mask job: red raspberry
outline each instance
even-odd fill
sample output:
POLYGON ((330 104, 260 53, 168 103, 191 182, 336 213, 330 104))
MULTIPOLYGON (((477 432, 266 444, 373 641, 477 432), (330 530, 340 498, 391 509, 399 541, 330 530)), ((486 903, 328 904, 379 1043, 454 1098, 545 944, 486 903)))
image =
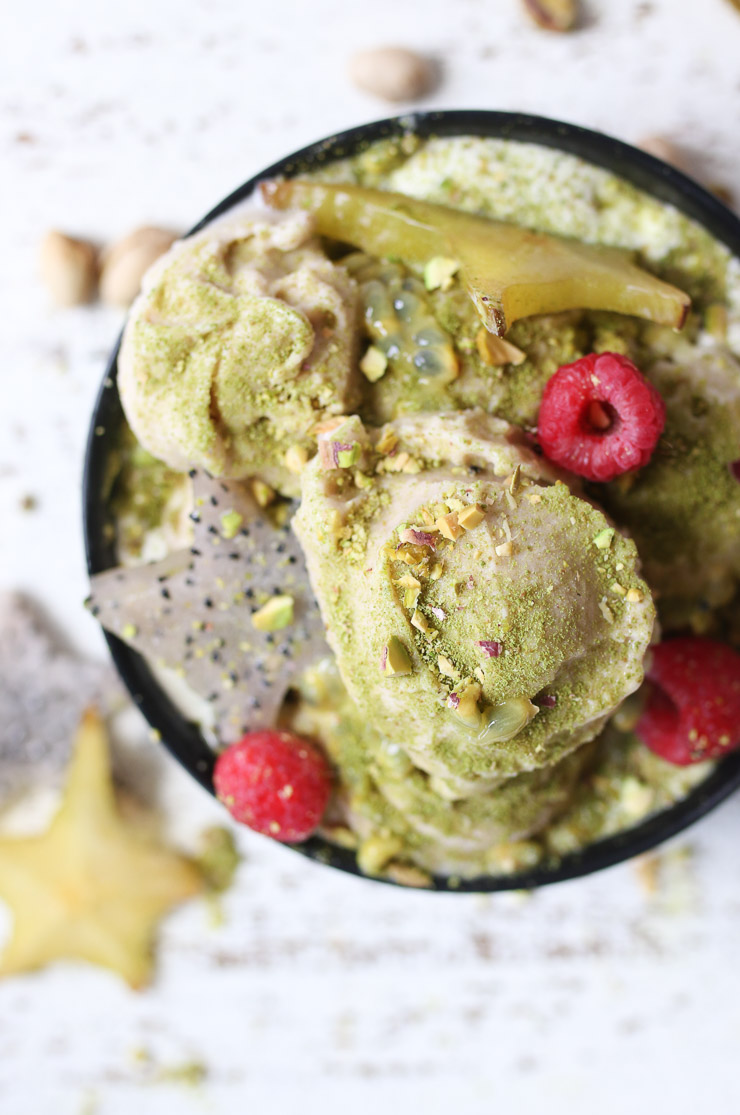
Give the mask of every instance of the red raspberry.
POLYGON ((545 454, 551 461, 588 480, 606 482, 624 473, 647 464, 663 430, 665 422, 665 406, 659 394, 631 361, 616 353, 589 354, 571 364, 560 367, 545 386, 538 422, 538 439, 545 454))
POLYGON ((217 796, 236 820, 259 832, 282 842, 293 843, 305 840, 316 830, 328 802, 331 786, 330 768, 324 756, 310 743, 287 731, 264 731, 249 732, 238 742, 219 755, 215 765, 214 780, 217 796))
POLYGON ((647 747, 670 762, 680 765, 721 757, 740 745, 740 655, 727 645, 709 639, 696 637, 679 637, 654 647, 652 665, 647 675, 652 686, 645 709, 636 727, 636 733, 647 747))

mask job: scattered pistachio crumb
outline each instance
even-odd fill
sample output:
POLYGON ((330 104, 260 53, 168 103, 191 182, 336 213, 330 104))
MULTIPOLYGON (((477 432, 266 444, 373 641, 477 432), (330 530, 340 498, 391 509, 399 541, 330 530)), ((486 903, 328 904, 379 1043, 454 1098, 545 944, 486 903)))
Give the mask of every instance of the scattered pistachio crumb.
POLYGON ((417 867, 403 862, 391 861, 386 868, 385 873, 390 880, 404 886, 419 888, 430 888, 433 882, 431 875, 417 867))
POLYGON ((449 290, 453 284, 454 278, 460 267, 459 261, 445 257, 437 256, 429 260, 424 269, 424 283, 427 290, 432 291, 438 289, 445 291, 449 290))
POLYGON ((412 663, 408 652, 402 641, 394 634, 389 640, 384 650, 382 662, 382 669, 384 673, 391 676, 407 675, 412 672, 412 663))
POLYGON ((413 626, 423 633, 429 632, 429 623, 425 616, 417 608, 413 614, 410 621, 413 626))
POLYGON ((276 493, 272 487, 259 479, 252 480, 251 486, 254 497, 260 507, 265 508, 271 504, 276 499, 276 493))
POLYGON ((381 349, 374 345, 370 345, 361 360, 359 365, 360 369, 367 380, 372 383, 377 382, 386 372, 388 365, 388 361, 386 356, 381 349))
POLYGON ((454 680, 458 679, 460 675, 454 665, 448 657, 444 655, 438 655, 437 660, 437 667, 440 673, 454 680))
POLYGON ((602 599, 599 603, 600 610, 605 620, 611 624, 614 622, 614 616, 606 601, 606 597, 602 599))
POLYGON ((359 445, 356 441, 350 448, 338 450, 336 456, 337 464, 339 468, 349 468, 356 464, 360 455, 360 449, 359 445))
POLYGON ((308 451, 305 447, 298 445, 292 445, 287 451, 285 455, 285 463, 287 468, 294 473, 300 473, 308 461, 309 457, 308 451))
POLYGON ((452 541, 456 541, 460 537, 463 532, 463 528, 459 525, 457 512, 454 511, 436 518, 435 525, 436 529, 446 538, 452 541))
POLYGON ((596 534, 593 540, 594 546, 601 550, 606 550, 610 548, 615 532, 614 528, 604 528, 596 534))
POLYGON ((138 627, 132 623, 126 623, 121 630, 121 637, 124 639, 133 639, 138 634, 138 627))
POLYGON ((482 522, 485 516, 484 510, 478 505, 472 505, 459 512, 457 518, 458 524, 466 531, 472 530, 482 522))
POLYGON ((255 628, 263 632, 271 632, 283 629, 291 624, 294 618, 294 598, 287 594, 281 594, 272 598, 252 615, 252 623, 255 628))
POLYGON ((476 335, 476 345, 481 361, 488 366, 519 365, 527 359, 526 353, 503 338, 491 334, 485 327, 481 327, 476 335))
POLYGON ((234 538, 237 534, 243 523, 243 516, 238 512, 234 510, 230 510, 221 514, 221 533, 224 539, 229 540, 234 538))

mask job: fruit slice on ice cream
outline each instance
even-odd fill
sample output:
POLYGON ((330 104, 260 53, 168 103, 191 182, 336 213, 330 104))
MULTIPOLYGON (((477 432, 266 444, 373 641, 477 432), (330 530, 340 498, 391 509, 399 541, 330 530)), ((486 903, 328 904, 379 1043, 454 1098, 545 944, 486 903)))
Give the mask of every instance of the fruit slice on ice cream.
POLYGON ((558 474, 527 447, 522 432, 479 411, 402 418, 379 433, 367 433, 356 418, 331 433, 360 446, 360 462, 353 475, 342 469, 322 467, 321 454, 303 470, 303 501, 294 521, 345 685, 363 714, 390 740, 400 739, 415 764, 435 778, 435 790, 459 796, 487 788, 503 777, 550 765, 596 735, 608 715, 640 684, 655 613, 649 591, 638 575, 636 547, 612 528, 601 512, 557 480, 558 474))
POLYGON ((272 726, 292 676, 327 651, 320 615, 309 586, 301 549, 288 524, 276 529, 241 483, 216 480, 201 470, 192 470, 194 497, 194 538, 192 547, 168 555, 159 562, 127 568, 115 568, 93 576, 88 604, 103 626, 156 663, 176 671, 194 690, 213 705, 220 741, 235 742, 245 731, 272 726))
POLYGON ((311 211, 320 233, 351 244, 375 256, 399 259, 422 266, 439 257, 458 262, 462 279, 488 331, 501 336, 518 318, 573 309, 605 310, 638 316, 680 329, 691 304, 687 294, 638 267, 628 252, 545 234, 398 194, 358 186, 316 183, 296 179, 263 184, 263 196, 276 208, 295 207, 311 211))

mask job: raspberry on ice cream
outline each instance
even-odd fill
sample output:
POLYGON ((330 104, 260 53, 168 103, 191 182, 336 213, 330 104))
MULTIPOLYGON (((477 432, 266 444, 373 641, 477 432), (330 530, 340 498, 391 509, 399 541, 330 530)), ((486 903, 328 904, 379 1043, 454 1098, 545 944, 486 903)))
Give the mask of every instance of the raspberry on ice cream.
POLYGON ((665 406, 659 394, 630 360, 616 353, 591 354, 558 369, 545 387, 538 422, 538 438, 545 455, 553 462, 588 480, 606 482, 628 471, 643 467, 649 460, 665 425, 665 406))
POLYGON ((331 774, 327 761, 315 747, 300 737, 284 731, 259 731, 249 733, 218 756, 214 773, 214 780, 217 796, 236 820, 259 832, 282 842, 293 843, 307 839, 317 828, 327 804, 331 786, 331 774))
POLYGON ((702 637, 680 637, 656 646, 653 651, 653 663, 646 676, 653 686, 645 709, 636 727, 636 733, 647 747, 668 761, 681 766, 722 756, 740 745, 740 655, 727 645, 702 637))

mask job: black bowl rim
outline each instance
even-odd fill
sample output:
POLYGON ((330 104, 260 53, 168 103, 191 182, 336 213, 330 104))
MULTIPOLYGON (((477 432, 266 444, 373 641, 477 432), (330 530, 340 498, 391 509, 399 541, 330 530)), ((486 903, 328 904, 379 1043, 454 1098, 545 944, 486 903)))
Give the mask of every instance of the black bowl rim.
MULTIPOLYGON (((281 159, 240 186, 195 224, 190 236, 246 198, 262 179, 291 175, 358 152, 375 141, 411 132, 423 137, 471 135, 529 142, 565 151, 610 171, 697 221, 740 258, 740 220, 713 195, 677 169, 613 137, 579 126, 529 114, 483 110, 434 110, 374 121, 317 141, 281 159)), ((603 870, 647 851, 692 825, 740 787, 740 752, 723 759, 709 776, 683 799, 632 828, 597 841, 552 863, 547 861, 514 874, 482 876, 469 879, 435 876, 431 888, 440 892, 489 892, 537 888, 603 870)), ((187 721, 160 686, 144 659, 112 634, 104 633, 114 662, 133 699, 166 748, 203 787, 212 793, 215 755, 194 723, 187 721)), ((108 362, 90 424, 83 474, 83 524, 88 570, 91 575, 115 564, 106 503, 110 444, 103 434, 121 424, 122 412, 116 388, 117 361, 120 335, 108 362)), ((361 875, 353 851, 335 846, 318 836, 291 848, 312 859, 351 874, 361 875)))

